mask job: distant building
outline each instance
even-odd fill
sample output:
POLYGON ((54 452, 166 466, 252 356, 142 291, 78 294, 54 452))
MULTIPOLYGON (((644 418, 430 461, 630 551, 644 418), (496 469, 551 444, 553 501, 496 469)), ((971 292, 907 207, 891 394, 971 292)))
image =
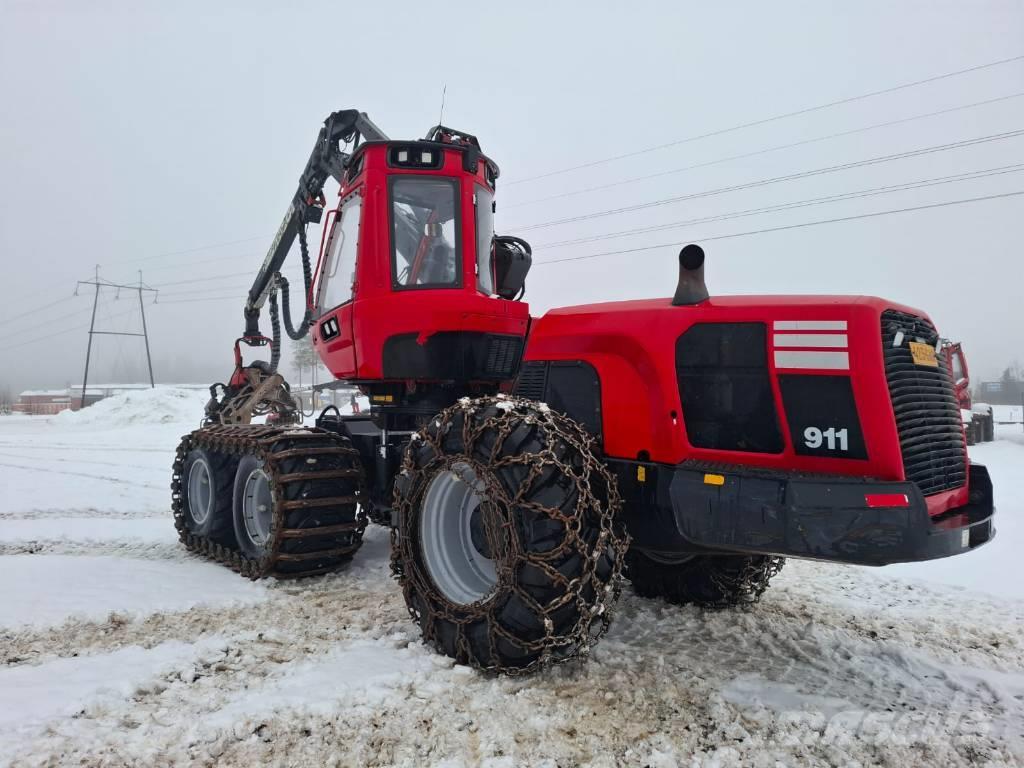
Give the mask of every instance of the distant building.
MULTIPOLYGON (((34 415, 52 415, 68 409, 77 410, 83 408, 82 385, 77 385, 65 389, 53 390, 28 390, 19 394, 18 401, 11 407, 14 413, 34 415)), ((130 391, 150 389, 150 384, 89 384, 85 399, 85 405, 90 405, 108 397, 130 391)), ((207 390, 208 385, 182 384, 180 385, 159 385, 173 388, 207 390)))
POLYGON ((1024 402, 1024 381, 1008 380, 1010 381, 993 381, 980 383, 977 390, 977 401, 991 404, 1020 405, 1024 402))
POLYGON ((68 389, 61 390, 30 390, 20 393, 18 400, 12 407, 12 412, 17 413, 35 415, 52 415, 72 407, 72 402, 68 389))

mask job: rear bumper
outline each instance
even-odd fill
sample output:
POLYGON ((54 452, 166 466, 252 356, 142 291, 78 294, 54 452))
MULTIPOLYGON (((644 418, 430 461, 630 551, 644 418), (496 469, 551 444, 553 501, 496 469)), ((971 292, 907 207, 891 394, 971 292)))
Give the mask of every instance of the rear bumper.
POLYGON ((971 464, 969 472, 969 503, 930 518, 924 496, 912 482, 869 482, 860 479, 799 477, 748 470, 742 467, 714 468, 683 465, 674 469, 668 489, 676 527, 684 540, 701 548, 781 555, 869 565, 936 559, 966 552, 990 541, 994 537, 992 485, 984 465, 971 464), (874 496, 874 504, 906 501, 906 506, 869 506, 867 497, 874 496), (725 477, 720 485, 706 483, 708 473, 725 477))

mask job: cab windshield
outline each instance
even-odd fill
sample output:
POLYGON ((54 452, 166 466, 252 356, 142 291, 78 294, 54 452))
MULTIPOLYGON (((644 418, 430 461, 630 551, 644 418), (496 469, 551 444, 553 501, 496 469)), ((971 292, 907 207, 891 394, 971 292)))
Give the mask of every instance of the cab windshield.
POLYGON ((395 288, 456 287, 461 286, 460 253, 458 230, 458 185, 454 179, 422 176, 399 176, 393 178, 390 186, 392 229, 392 280, 395 288))

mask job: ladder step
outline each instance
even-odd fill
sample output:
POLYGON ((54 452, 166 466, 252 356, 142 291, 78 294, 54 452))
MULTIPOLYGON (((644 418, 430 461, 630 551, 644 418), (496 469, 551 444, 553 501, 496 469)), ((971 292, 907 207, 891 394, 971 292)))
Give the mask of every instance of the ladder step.
POLYGON ((354 553, 358 548, 358 546, 347 546, 331 549, 300 553, 278 553, 277 560, 281 562, 301 562, 325 558, 336 557, 354 553))
POLYGON ((305 509, 333 506, 343 504, 348 504, 357 502, 357 497, 353 495, 344 496, 309 499, 288 500, 281 503, 282 510, 305 509))
POLYGON ((283 539, 298 539, 322 536, 326 536, 357 531, 363 526, 358 522, 350 522, 340 524, 302 529, 283 529, 280 534, 283 539))
POLYGON ((352 468, 353 469, 343 469, 323 471, 315 471, 298 472, 280 475, 276 478, 279 482, 284 483, 296 481, 320 479, 324 480, 331 479, 337 479, 349 477, 357 477, 361 474, 360 470, 352 468))
POLYGON ((271 455, 275 461, 281 459, 305 456, 320 455, 357 455, 358 452, 354 449, 335 446, 331 447, 294 448, 276 452, 271 455))

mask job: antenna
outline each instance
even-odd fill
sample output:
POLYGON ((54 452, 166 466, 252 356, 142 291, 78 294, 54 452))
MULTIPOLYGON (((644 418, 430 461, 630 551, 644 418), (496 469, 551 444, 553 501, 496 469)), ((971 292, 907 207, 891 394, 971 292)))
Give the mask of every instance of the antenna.
POLYGON ((446 87, 446 82, 443 86, 441 102, 440 113, 438 123, 439 125, 443 125, 443 114, 445 105, 446 87))

